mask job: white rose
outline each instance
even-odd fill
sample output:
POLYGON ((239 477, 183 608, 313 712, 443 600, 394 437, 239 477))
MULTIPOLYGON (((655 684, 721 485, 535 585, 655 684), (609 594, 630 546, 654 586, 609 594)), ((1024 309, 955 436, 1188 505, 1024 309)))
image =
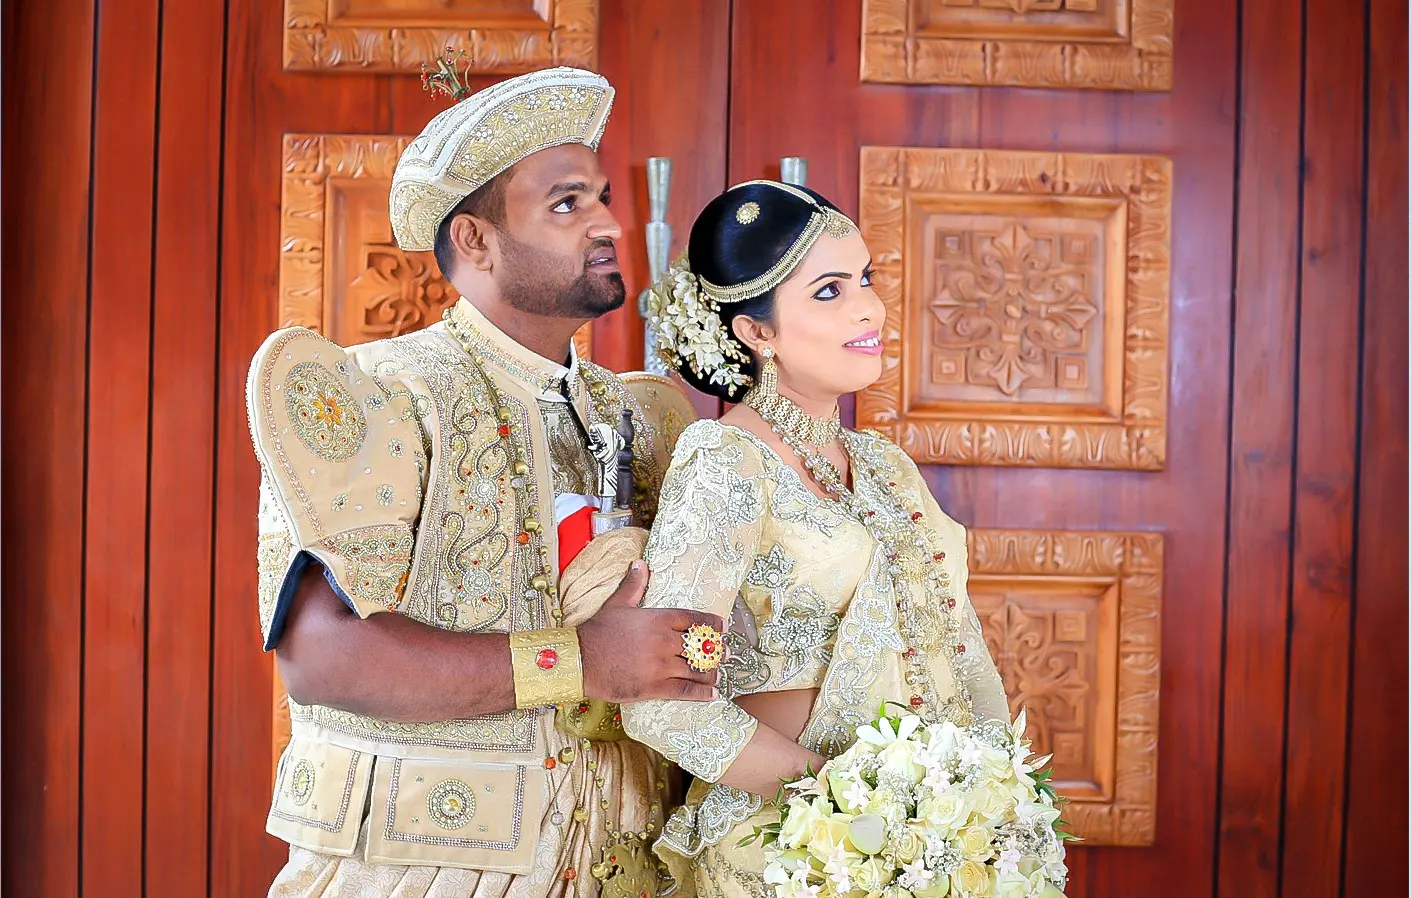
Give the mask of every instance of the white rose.
POLYGON ((880 859, 874 857, 855 865, 852 872, 852 878, 856 887, 869 893, 878 893, 890 882, 895 872, 890 865, 880 859))
POLYGON ((891 743, 882 749, 878 756, 881 763, 883 772, 891 772, 912 783, 920 783, 926 775, 926 769, 918 757, 918 747, 914 742, 900 740, 891 743))
POLYGON ((837 847, 844 845, 848 835, 848 825, 852 819, 849 815, 835 814, 828 816, 821 816, 813 821, 807 835, 806 845, 809 852, 820 860, 827 861, 837 847))
POLYGON ((966 861, 959 867, 954 876, 954 883, 963 898, 989 898, 993 890, 993 883, 990 870, 984 865, 970 861, 966 861))
POLYGON ((896 860, 904 864, 914 863, 923 853, 925 846, 925 842, 921 833, 913 826, 906 826, 892 841, 892 849, 896 860))
POLYGON ((944 721, 929 728, 927 737, 928 747, 939 756, 945 757, 953 755, 957 752, 960 741, 963 737, 963 732, 950 721, 944 721))
POLYGON ((969 815, 968 803, 963 795, 958 791, 950 791, 925 797, 918 803, 918 815, 928 823, 948 833, 957 829, 964 824, 969 815))
POLYGON ((827 800, 819 798, 811 802, 799 797, 788 800, 779 838, 781 844, 790 849, 800 848, 805 842, 815 821, 821 819, 826 811, 827 800))
POLYGON ((999 873, 996 879, 994 891, 995 898, 1027 898, 1036 891, 1037 883, 1031 883, 1029 878, 1017 872, 999 873))
POLYGON ((972 861, 981 862, 988 860, 993 856, 992 834, 986 828, 978 826, 971 826, 960 831, 958 839, 958 846, 963 856, 972 861))
POLYGON ((1000 781, 1008 780, 1014 774, 1014 763, 1012 758, 1008 753, 985 744, 982 748, 982 767, 989 776, 1000 781))
POLYGON ((890 789, 876 789, 864 809, 866 813, 875 814, 888 820, 905 819, 905 809, 902 803, 890 789))
POLYGON ((1004 817, 1016 806, 1006 788, 1000 784, 993 782, 987 782, 972 793, 972 802, 974 811, 982 817, 991 820, 999 819, 1004 817))

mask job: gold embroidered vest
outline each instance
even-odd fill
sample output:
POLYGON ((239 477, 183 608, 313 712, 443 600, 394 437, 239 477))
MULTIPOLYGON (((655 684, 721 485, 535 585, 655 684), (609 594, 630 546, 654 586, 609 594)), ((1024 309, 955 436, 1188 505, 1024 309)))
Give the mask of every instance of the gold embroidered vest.
MULTIPOLYGON (((577 428, 603 421, 616 425, 622 409, 632 409, 637 426, 634 476, 639 524, 650 521, 667 451, 631 393, 607 370, 575 358, 566 369, 514 343, 464 299, 451 312, 470 346, 460 344, 443 323, 411 335, 345 349, 304 328, 287 329, 270 336, 253 361, 247 395, 253 439, 262 470, 260 513, 260 619, 266 650, 276 647, 301 570, 316 559, 348 605, 363 618, 375 613, 400 613, 441 629, 501 634, 552 626, 547 596, 530 582, 542 566, 518 540, 515 477, 527 479, 531 500, 546 518, 542 540, 557 574, 557 544, 551 517, 556 493, 594 491, 597 477, 577 428), (528 471, 517 473, 505 451, 495 403, 474 370, 476 363, 489 375, 518 432, 529 434, 528 471)), ((554 727, 554 709, 517 710, 470 719, 410 725, 290 700, 292 740, 280 763, 268 831, 303 848, 386 863, 429 864, 526 874, 533 866, 546 793, 555 789, 544 760, 574 741, 554 727), (359 839, 364 807, 369 806, 367 833, 359 839)))

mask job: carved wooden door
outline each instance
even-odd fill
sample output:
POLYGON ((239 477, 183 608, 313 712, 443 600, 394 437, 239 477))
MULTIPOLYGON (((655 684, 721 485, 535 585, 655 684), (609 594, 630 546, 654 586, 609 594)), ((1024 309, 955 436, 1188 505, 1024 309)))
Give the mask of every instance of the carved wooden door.
POLYGON ((1188 0, 1181 9, 1189 30, 1174 61, 1187 75, 1174 94, 1172 0, 734 0, 729 160, 731 182, 780 175, 780 157, 806 157, 808 184, 857 216, 878 267, 877 290, 888 306, 884 379, 856 398, 855 423, 889 434, 918 461, 943 507, 970 528, 971 592, 1015 708, 1027 706, 1038 750, 1052 753, 1059 788, 1074 800, 1065 813, 1088 842, 1071 852, 1072 896, 1182 894, 1209 890, 1218 704, 1210 672, 1219 670, 1222 527, 1213 493, 1224 491, 1221 408, 1225 390, 1222 302, 1171 304, 1174 295, 1220 296, 1229 278, 1229 127, 1212 98, 1229 87, 1233 45, 1217 0, 1188 0))

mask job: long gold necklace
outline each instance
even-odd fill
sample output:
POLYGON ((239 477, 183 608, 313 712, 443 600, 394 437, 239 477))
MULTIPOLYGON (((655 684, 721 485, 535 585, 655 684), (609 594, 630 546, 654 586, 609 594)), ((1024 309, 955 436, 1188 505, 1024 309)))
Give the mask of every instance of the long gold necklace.
MULTIPOLYGON (((544 526, 552 526, 552 516, 542 517, 529 489, 530 467, 527 460, 529 435, 480 362, 475 344, 453 315, 454 305, 442 315, 449 333, 465 351, 472 371, 494 406, 500 440, 513 461, 511 485, 516 491, 520 516, 515 539, 518 544, 530 548, 542 567, 530 580, 530 591, 546 597, 549 614, 558 625, 564 620, 558 589, 553 583, 548 548, 544 540, 544 526)), ((641 832, 620 831, 604 820, 608 839, 590 873, 604 884, 603 895, 639 897, 653 893, 652 861, 646 844, 656 827, 654 822, 641 832)), ((579 738, 582 760, 599 793, 599 808, 605 812, 611 808, 604 777, 598 771, 598 760, 591 754, 592 742, 587 736, 579 738)), ((581 754, 570 745, 543 760, 544 769, 551 772, 562 763, 564 778, 570 777, 569 769, 581 754)), ((606 387, 593 381, 588 390, 600 419, 613 420, 606 406, 606 387)), ((584 807, 572 810, 573 821, 586 825, 590 815, 584 807)), ((562 827, 567 819, 556 810, 550 819, 554 826, 562 827)), ((580 871, 571 866, 564 871, 565 880, 577 880, 580 871)), ((664 771, 667 762, 662 761, 657 786, 659 791, 665 784, 664 771)), ((654 796, 652 813, 660 811, 660 799, 654 796)), ((581 702, 575 710, 585 714, 587 702, 581 702)), ((561 707, 556 713, 565 714, 569 710, 561 707)))

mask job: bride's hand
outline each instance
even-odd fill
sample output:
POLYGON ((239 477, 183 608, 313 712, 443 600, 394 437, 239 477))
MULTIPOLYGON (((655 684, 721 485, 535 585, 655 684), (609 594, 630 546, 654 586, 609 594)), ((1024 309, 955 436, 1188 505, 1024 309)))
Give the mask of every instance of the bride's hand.
POLYGON ((649 575, 645 562, 633 562, 618 588, 595 615, 578 627, 585 693, 588 697, 619 703, 658 699, 704 701, 717 698, 717 671, 698 672, 690 668, 682 656, 684 632, 699 622, 721 631, 723 623, 717 615, 678 609, 644 609, 639 607, 645 595, 649 575))

